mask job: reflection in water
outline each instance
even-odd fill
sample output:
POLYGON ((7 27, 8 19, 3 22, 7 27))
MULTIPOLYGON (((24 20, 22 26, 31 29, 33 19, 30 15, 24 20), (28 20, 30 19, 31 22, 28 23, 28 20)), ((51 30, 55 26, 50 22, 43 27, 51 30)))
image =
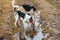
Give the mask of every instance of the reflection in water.
POLYGON ((42 29, 40 26, 40 16, 36 16, 35 19, 35 30, 38 31, 37 35, 34 36, 33 40, 42 40, 43 36, 42 29))
POLYGON ((40 28, 38 33, 37 34, 33 39, 34 40, 42 40, 43 36, 42 29, 40 28))

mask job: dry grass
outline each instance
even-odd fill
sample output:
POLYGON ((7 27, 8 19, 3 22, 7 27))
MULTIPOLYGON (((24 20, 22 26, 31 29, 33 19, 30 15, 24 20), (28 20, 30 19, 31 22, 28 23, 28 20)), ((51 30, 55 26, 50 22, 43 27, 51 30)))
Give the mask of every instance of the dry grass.
MULTIPOLYGON (((13 12, 11 4, 11 0, 0 0, 0 37, 5 36, 7 37, 8 35, 8 39, 11 38, 10 40, 12 39, 13 40, 12 38, 13 38, 11 35, 15 34, 18 30, 19 29, 14 26, 14 21, 13 12), (7 28, 9 29, 6 29, 7 28)), ((46 38, 42 40, 50 40, 48 39, 54 35, 54 34, 50 28, 48 28, 52 26, 50 24, 51 18, 49 18, 50 16, 48 15, 50 15, 48 11, 47 10, 47 6, 45 10, 45 7, 44 3, 41 3, 41 0, 16 0, 16 4, 20 5, 26 3, 27 4, 31 4, 35 6, 40 10, 41 10, 41 22, 42 24, 45 20, 45 23, 42 25, 43 33, 49 33, 49 35, 47 39, 46 38), (44 6, 41 6, 41 4, 44 5, 44 6), (49 24, 49 25, 48 26, 48 24, 49 24)), ((49 3, 54 6, 54 10, 55 8, 58 12, 59 11, 60 14, 60 7, 58 3, 57 3, 53 0, 44 0, 48 3, 49 3)), ((55 17, 53 16, 52 16, 53 18, 55 17)), ((50 9, 52 9, 51 7, 50 9)), ((54 14, 53 12, 52 14, 54 14)), ((57 23, 56 25, 58 25, 57 23)), ((56 12, 56 14, 57 14, 57 13, 56 12)), ((53 19, 52 18, 52 20, 53 20, 53 19)), ((53 38, 52 37, 52 39, 53 39, 53 38)))
POLYGON ((60 9, 60 5, 57 1, 57 0, 56 1, 52 0, 45 0, 52 5, 59 11, 60 9))
MULTIPOLYGON (((12 38, 13 34, 14 34, 19 30, 14 26, 14 22, 13 11, 11 5, 11 0, 10 1, 8 0, 0 0, 0 37, 4 37, 9 38, 7 39, 9 40, 10 37, 11 38, 12 38)), ((10 40, 14 40, 13 39, 10 39, 10 40)))

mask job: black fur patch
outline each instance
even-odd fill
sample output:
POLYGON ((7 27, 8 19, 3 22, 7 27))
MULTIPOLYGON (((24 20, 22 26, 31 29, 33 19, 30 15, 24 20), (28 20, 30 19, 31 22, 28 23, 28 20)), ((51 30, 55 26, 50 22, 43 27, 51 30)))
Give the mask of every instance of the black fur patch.
POLYGON ((35 11, 37 10, 34 6, 30 7, 35 11))
POLYGON ((19 11, 17 11, 18 15, 23 18, 25 17, 25 14, 23 12, 19 11))
POLYGON ((32 8, 35 12, 36 10, 37 9, 33 6, 25 4, 22 5, 23 7, 26 11, 30 11, 32 8))
POLYGON ((26 14, 31 15, 29 13, 26 14))

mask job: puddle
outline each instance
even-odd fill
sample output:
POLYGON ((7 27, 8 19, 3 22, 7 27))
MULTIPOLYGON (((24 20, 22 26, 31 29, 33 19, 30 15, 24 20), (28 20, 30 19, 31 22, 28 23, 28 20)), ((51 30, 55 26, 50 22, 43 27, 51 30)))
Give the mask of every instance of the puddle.
POLYGON ((43 36, 42 29, 40 28, 38 33, 37 34, 33 39, 34 40, 42 40, 43 36))
POLYGON ((35 27, 38 32, 36 36, 34 36, 33 40, 42 40, 43 36, 42 30, 43 31, 41 27, 37 27, 40 25, 40 16, 37 16, 35 20, 36 20, 35 25, 35 27))

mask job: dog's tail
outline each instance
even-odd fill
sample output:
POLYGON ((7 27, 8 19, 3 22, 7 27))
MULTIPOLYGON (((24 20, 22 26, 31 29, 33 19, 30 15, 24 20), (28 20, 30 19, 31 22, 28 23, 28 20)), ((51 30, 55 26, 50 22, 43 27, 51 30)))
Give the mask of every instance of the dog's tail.
POLYGON ((15 4, 15 0, 12 0, 12 6, 14 9, 15 4))
POLYGON ((12 0, 12 7, 14 8, 19 6, 17 4, 16 6, 15 0, 12 0))
POLYGON ((15 12, 16 8, 18 8, 18 5, 16 5, 15 0, 12 0, 12 7, 15 12))

